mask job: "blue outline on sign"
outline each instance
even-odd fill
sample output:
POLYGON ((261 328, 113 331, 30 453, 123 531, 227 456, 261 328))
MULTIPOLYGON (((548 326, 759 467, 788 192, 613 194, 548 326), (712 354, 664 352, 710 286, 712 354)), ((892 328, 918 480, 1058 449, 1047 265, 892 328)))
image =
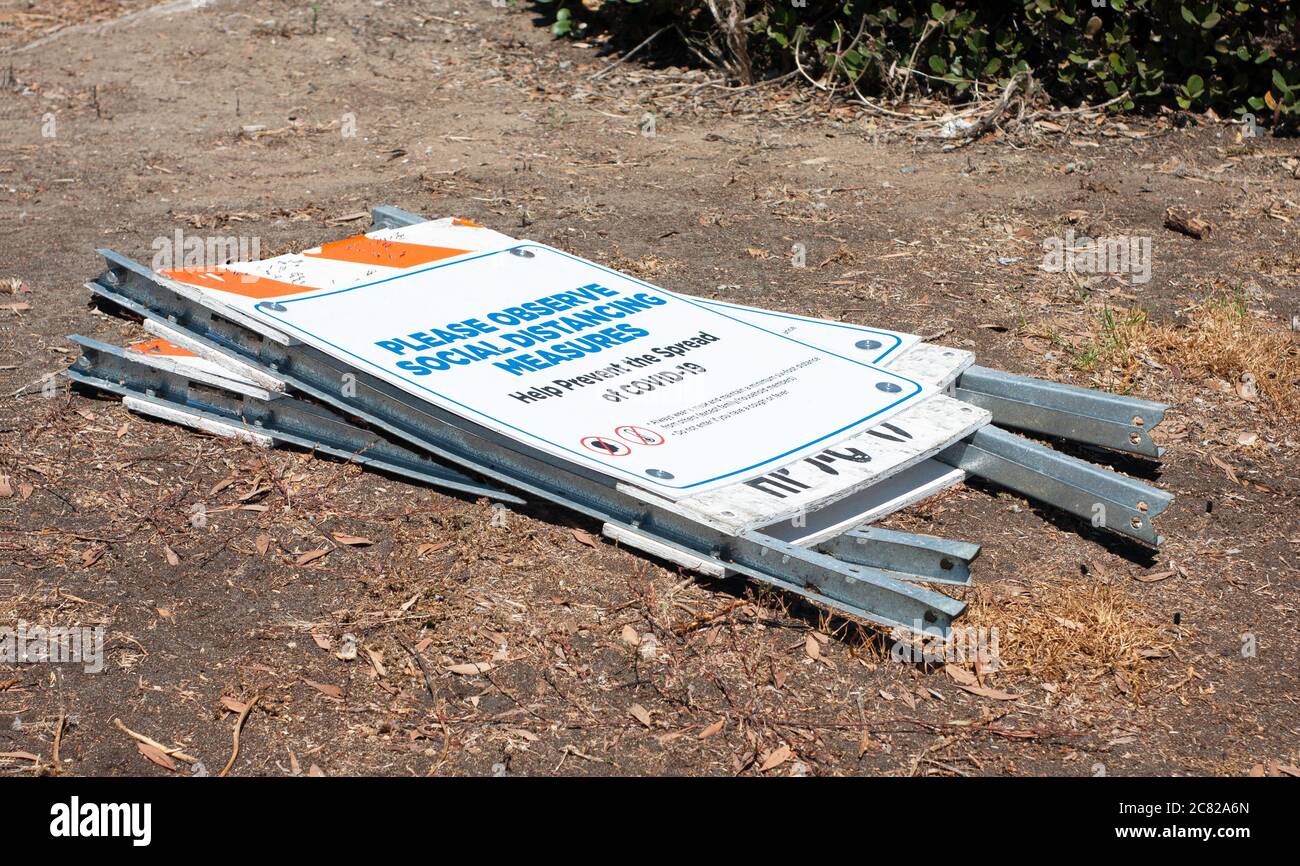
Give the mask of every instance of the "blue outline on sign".
POLYGON ((266 309, 268 302, 285 306, 370 287, 489 256, 509 253, 513 250, 530 248, 558 255, 641 286, 675 300, 695 306, 707 312, 827 355, 865 367, 893 379, 909 383, 915 389, 881 409, 816 439, 754 464, 687 485, 670 485, 648 480, 625 469, 620 469, 563 445, 517 427, 460 402, 410 379, 402 378, 402 382, 423 390, 474 415, 486 418, 503 427, 594 464, 605 474, 615 474, 629 478, 635 484, 656 486, 672 490, 687 490, 757 469, 839 435, 904 402, 921 393, 924 387, 916 381, 865 362, 831 352, 728 315, 717 309, 597 264, 541 244, 526 242, 508 247, 455 258, 429 267, 342 289, 334 289, 310 295, 264 300, 254 305, 254 310, 267 318, 296 332, 313 338, 364 364, 391 376, 392 371, 297 326, 266 309))

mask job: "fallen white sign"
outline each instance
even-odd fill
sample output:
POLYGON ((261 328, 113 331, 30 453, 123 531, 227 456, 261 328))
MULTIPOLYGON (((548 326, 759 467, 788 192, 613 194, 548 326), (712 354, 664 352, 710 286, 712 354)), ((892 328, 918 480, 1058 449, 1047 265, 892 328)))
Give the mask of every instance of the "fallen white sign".
POLYGON ((750 478, 860 432, 933 392, 920 382, 755 325, 723 307, 709 306, 537 243, 517 242, 506 247, 453 258, 347 288, 267 298, 249 304, 248 311, 295 338, 344 359, 418 397, 551 454, 676 499, 750 478))

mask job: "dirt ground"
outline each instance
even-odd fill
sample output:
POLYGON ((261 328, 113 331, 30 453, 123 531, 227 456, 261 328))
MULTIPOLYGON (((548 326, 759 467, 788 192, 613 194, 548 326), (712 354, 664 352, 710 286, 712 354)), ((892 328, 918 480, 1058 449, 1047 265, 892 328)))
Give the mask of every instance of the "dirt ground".
POLYGON ((1300 439, 1285 373, 1251 389, 1151 336, 1189 333, 1208 300, 1228 292, 1245 311, 1246 364, 1286 371, 1300 307, 1300 146, 1201 118, 1098 120, 1079 114, 957 148, 909 134, 906 122, 829 101, 805 84, 730 90, 704 72, 630 62, 593 79, 615 56, 599 45, 554 41, 527 11, 477 2, 223 0, 104 25, 144 3, 42 6, 6 0, 0 17, 0 319, 0 621, 106 627, 106 669, 89 674, 76 665, 0 666, 0 774, 191 774, 190 756, 215 775, 241 729, 234 774, 455 774, 1079 775, 1295 773, 1300 759, 1297 472, 1300 439), (1170 450, 1161 466, 1113 462, 1175 493, 1158 555, 1101 536, 1081 521, 985 487, 966 485, 887 520, 888 525, 983 543, 966 623, 999 628, 1001 667, 978 683, 968 665, 926 669, 892 661, 879 634, 738 581, 703 580, 604 542, 596 525, 540 503, 494 522, 494 508, 293 451, 264 451, 134 416, 113 400, 42 383, 74 358, 67 333, 120 342, 143 335, 139 324, 92 309, 82 283, 98 273, 97 247, 149 261, 153 239, 175 231, 258 237, 264 257, 364 230, 359 213, 384 202, 434 216, 457 215, 568 250, 681 291, 815 316, 882 325, 974 351, 982 364, 1162 400, 1175 406, 1156 435, 1170 450), (1041 243, 1066 232, 1152 238, 1151 281, 1044 272, 1041 243), (1167 206, 1197 212, 1215 227, 1203 241, 1164 228, 1167 206), (150 756, 123 727, 184 754, 150 756), (334 545, 336 531, 370 539, 367 545, 334 545), (791 267, 794 244, 806 247, 806 268, 791 267), (200 529, 189 518, 198 502, 210 517, 200 529), (481 675, 449 668, 489 662, 481 675))

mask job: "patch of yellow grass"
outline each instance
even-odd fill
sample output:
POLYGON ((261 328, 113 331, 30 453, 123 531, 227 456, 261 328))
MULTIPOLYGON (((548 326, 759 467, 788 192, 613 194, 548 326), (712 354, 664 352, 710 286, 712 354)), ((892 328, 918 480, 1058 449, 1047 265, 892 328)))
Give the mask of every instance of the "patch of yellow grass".
POLYGON ((1273 410, 1286 415, 1300 415, 1300 341, 1295 333, 1253 315, 1239 299, 1217 296, 1203 302, 1189 312, 1189 324, 1185 327, 1162 327, 1153 330, 1149 341, 1162 360, 1177 364, 1185 371, 1224 379, 1235 386, 1247 375, 1253 377, 1257 390, 1273 410))
POLYGON ((1295 333, 1250 312, 1240 298, 1217 293, 1188 310, 1185 324, 1154 325, 1144 310, 1105 307, 1091 326, 1090 336, 1076 349, 1072 362, 1076 369, 1104 371, 1117 377, 1105 384, 1114 390, 1127 391, 1143 369, 1143 358, 1178 367, 1185 375, 1220 378, 1235 387, 1250 376, 1265 408, 1287 416, 1300 416, 1300 341, 1295 333))
POLYGON ((1136 681, 1146 660, 1167 650, 1170 644, 1159 620, 1116 585, 1107 585, 1083 578, 1080 585, 1064 587, 1042 583, 1029 598, 991 599, 981 592, 974 598, 959 625, 998 628, 998 672, 1006 674, 1027 674, 1044 682, 1093 677, 1118 670, 1136 681))

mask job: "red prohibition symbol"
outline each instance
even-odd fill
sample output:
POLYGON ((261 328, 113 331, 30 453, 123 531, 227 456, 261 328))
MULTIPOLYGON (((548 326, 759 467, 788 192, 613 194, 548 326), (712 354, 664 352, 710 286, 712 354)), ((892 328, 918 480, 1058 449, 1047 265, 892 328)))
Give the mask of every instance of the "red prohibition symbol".
POLYGON ((666 440, 662 435, 655 431, 645 428, 632 425, 623 425, 615 428, 614 432, 620 438, 627 442, 637 445, 654 446, 663 444, 666 440))
POLYGON ((596 436, 587 436, 580 441, 583 446, 604 456, 625 456, 631 453, 631 449, 625 444, 613 439, 596 436))

